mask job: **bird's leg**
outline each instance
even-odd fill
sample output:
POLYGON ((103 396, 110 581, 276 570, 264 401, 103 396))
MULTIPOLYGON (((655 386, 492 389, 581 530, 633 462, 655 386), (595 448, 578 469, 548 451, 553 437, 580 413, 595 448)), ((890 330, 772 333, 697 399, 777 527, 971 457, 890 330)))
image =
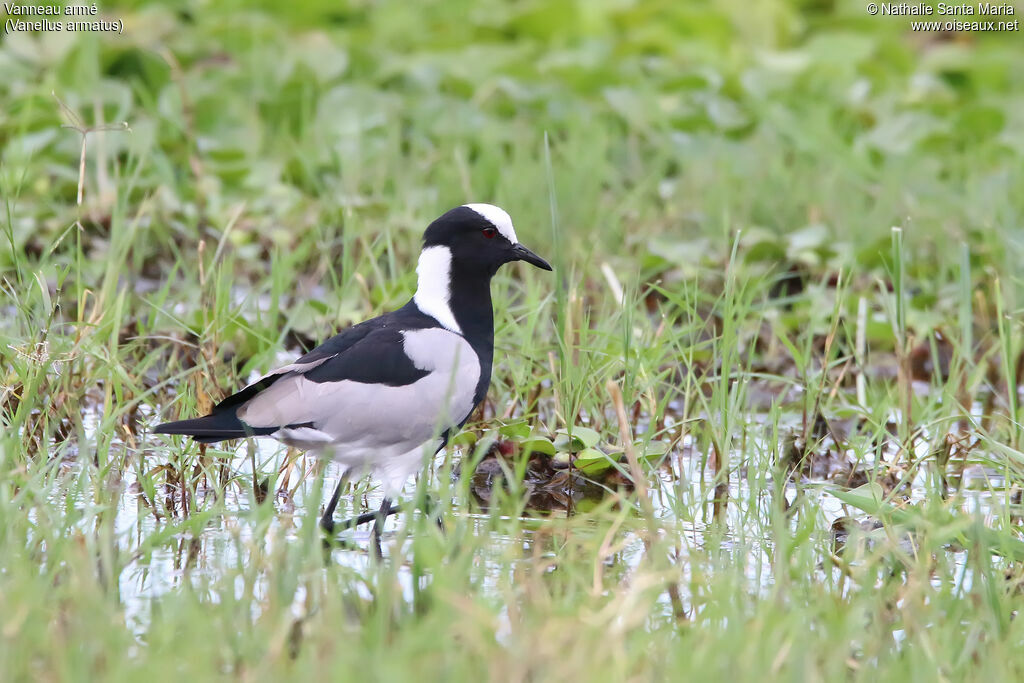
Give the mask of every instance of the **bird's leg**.
POLYGON ((371 512, 363 513, 355 517, 336 524, 332 524, 332 529, 345 530, 371 522, 375 522, 383 512, 385 517, 399 512, 400 506, 391 504, 389 508, 371 512))
POLYGON ((382 558, 382 553, 380 541, 381 536, 387 516, 398 512, 399 506, 393 505, 391 500, 386 497, 382 500, 381 508, 374 514, 374 523, 371 535, 375 550, 378 558, 382 558))
POLYGON ((330 501, 327 506, 320 521, 321 528, 328 534, 334 534, 335 525, 333 517, 338 504, 343 486, 347 479, 346 475, 342 475, 332 496, 330 501))
POLYGON ((383 531, 384 524, 387 517, 399 511, 399 506, 393 505, 391 499, 385 497, 382 501, 381 506, 377 512, 372 514, 372 518, 374 522, 373 532, 378 538, 383 531))

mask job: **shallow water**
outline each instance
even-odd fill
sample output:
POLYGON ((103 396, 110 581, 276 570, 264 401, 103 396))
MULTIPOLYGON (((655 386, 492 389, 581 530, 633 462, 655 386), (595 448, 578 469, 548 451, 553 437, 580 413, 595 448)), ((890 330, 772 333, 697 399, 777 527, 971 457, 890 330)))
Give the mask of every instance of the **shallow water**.
MULTIPOLYGON (((176 486, 158 486, 159 501, 149 501, 138 482, 133 464, 114 471, 103 485, 118 490, 113 541, 122 555, 131 558, 120 572, 117 583, 127 623, 141 639, 150 621, 152 600, 184 586, 215 596, 204 588, 217 582, 225 568, 244 566, 256 550, 264 554, 283 544, 297 542, 306 524, 315 524, 341 473, 336 463, 326 463, 321 483, 314 474, 295 484, 301 474, 315 465, 313 457, 300 457, 291 476, 292 494, 273 494, 274 512, 268 525, 251 513, 253 481, 275 475, 285 461, 286 450, 271 440, 257 440, 252 454, 247 443, 238 444, 235 457, 225 463, 233 480, 223 489, 225 514, 213 517, 197 535, 181 534, 138 557, 142 544, 166 524, 154 511, 166 516, 169 508, 180 510, 181 502, 176 486)), ((713 474, 690 441, 685 439, 649 484, 654 511, 661 533, 676 540, 674 563, 680 570, 680 596, 684 609, 692 610, 690 553, 705 550, 711 530, 708 501, 715 484, 713 474)), ((731 561, 743 571, 750 593, 765 593, 774 583, 771 536, 767 531, 772 482, 750 482, 745 475, 748 467, 755 472, 769 469, 753 467, 749 459, 771 452, 763 442, 747 441, 753 455, 734 454, 724 528, 716 524, 712 534, 716 552, 734 556, 731 561)), ((519 563, 529 570, 538 557, 554 557, 556 549, 537 546, 545 522, 525 526, 514 537, 489 531, 488 514, 476 500, 454 500, 452 513, 469 521, 474 535, 489 534, 488 544, 481 544, 477 561, 485 574, 482 588, 493 590, 519 563), (522 559, 509 562, 509 555, 522 559)), ((818 528, 824 534, 843 516, 869 522, 868 516, 851 509, 829 493, 827 484, 787 482, 781 491, 790 505, 800 493, 812 502, 818 528)), ((1000 475, 989 468, 974 465, 965 472, 965 481, 983 481, 988 490, 964 490, 961 508, 965 513, 981 515, 987 523, 1001 511, 992 492, 1003 484, 1000 475)), ((373 553, 368 525, 341 533, 348 542, 329 551, 331 561, 356 573, 368 572, 377 560, 373 553)), ((641 535, 627 528, 618 533, 618 549, 604 562, 610 570, 627 572, 638 567, 646 551, 641 535)), ((99 482, 77 482, 81 466, 72 459, 66 461, 66 486, 55 487, 51 503, 62 506, 70 495, 74 506, 85 512, 91 504, 90 488, 99 482)), ((335 519, 379 507, 381 500, 379 489, 360 487, 360 495, 344 495, 335 519)), ((383 540, 385 560, 409 557, 405 546, 394 552, 393 544, 408 538, 395 532, 411 512, 389 518, 383 540)), ((970 587, 972 574, 963 551, 949 550, 959 587, 970 587)), ((439 454, 432 465, 430 490, 449 491, 453 487, 437 480, 445 457, 460 458, 457 448, 451 455, 439 454)), ((414 600, 413 572, 403 559, 397 575, 406 600, 414 600)), ((199 485, 192 509, 203 510, 217 493, 216 487, 199 485)), ((926 488, 922 469, 909 487, 911 502, 922 500, 926 488)), ((144 458, 147 471, 166 463, 168 448, 160 447, 163 454, 144 458)), ((297 619, 303 615, 305 599, 300 589, 292 605, 297 619)), ((261 595, 271 577, 262 571, 252 593, 261 595)), ((413 497, 416 483, 410 482, 403 493, 406 500, 413 497)), ((84 423, 92 431, 99 423, 92 415, 84 423)), ((667 594, 662 601, 666 614, 672 613, 667 594)), ((538 515, 565 515, 564 511, 539 511, 538 515)), ((829 580, 825 572, 834 570, 819 569, 821 580, 829 580)), ((243 596, 244 585, 237 586, 237 596, 243 596)), ((114 443, 111 453, 124 444, 114 443)))

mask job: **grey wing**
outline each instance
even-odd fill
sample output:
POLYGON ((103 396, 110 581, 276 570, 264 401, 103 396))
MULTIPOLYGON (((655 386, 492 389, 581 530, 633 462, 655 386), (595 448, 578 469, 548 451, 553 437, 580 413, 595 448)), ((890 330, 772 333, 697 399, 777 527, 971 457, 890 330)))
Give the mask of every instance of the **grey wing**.
POLYGON ((381 317, 351 327, 327 340, 292 363, 274 370, 248 385, 241 390, 225 398, 215 407, 214 412, 237 408, 247 403, 281 379, 296 374, 303 374, 312 370, 354 346, 382 325, 381 317))
POLYGON ((298 368, 279 378, 239 407, 237 416, 253 428, 283 427, 293 425, 318 432, 317 440, 367 446, 422 443, 443 430, 461 423, 472 409, 476 383, 480 374, 479 358, 461 335, 437 327, 410 331, 378 330, 340 354, 320 360, 306 369, 298 368))

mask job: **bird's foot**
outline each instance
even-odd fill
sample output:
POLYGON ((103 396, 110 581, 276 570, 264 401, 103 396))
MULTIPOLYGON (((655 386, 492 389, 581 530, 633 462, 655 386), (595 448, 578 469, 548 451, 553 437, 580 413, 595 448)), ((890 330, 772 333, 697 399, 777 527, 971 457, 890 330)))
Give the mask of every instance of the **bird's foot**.
POLYGON ((320 526, 326 535, 325 546, 330 547, 340 545, 344 547, 351 547, 351 544, 337 536, 336 532, 344 531, 373 521, 373 528, 371 532, 371 541, 375 554, 379 559, 383 556, 380 539, 382 534, 386 518, 400 511, 400 506, 392 503, 390 499, 384 499, 381 506, 377 511, 364 513, 336 524, 333 518, 325 514, 320 521, 320 526))
POLYGON ((320 519, 319 525, 322 531, 328 536, 333 536, 335 529, 335 523, 332 517, 325 516, 320 519))
POLYGON ((340 531, 346 530, 372 522, 376 522, 379 518, 383 519, 400 511, 400 506, 396 504, 390 504, 390 500, 387 509, 364 513, 336 524, 333 519, 325 517, 321 519, 320 524, 325 533, 332 534, 335 530, 340 531))

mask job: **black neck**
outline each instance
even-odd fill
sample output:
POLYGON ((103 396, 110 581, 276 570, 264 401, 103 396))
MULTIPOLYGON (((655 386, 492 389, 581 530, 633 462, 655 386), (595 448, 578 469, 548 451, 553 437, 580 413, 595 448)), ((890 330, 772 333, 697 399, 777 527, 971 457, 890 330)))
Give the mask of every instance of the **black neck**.
POLYGON ((451 277, 449 307, 463 335, 481 358, 482 365, 486 359, 486 367, 488 374, 493 354, 493 310, 490 289, 490 277, 477 274, 470 274, 455 272, 451 277))
POLYGON ((480 363, 480 376, 474 396, 474 407, 483 401, 490 383, 494 348, 493 310, 490 289, 491 273, 469 273, 455 270, 451 275, 449 306, 463 335, 479 357, 480 363))

